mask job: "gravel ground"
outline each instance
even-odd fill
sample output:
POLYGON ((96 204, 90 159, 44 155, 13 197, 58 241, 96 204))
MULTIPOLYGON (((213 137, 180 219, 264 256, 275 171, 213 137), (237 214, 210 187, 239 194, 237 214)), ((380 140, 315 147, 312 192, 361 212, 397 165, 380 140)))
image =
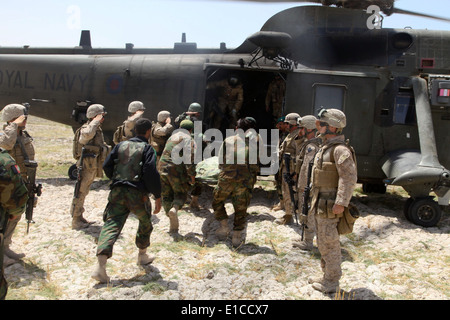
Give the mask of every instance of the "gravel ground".
MULTIPOLYGON (((440 223, 434 228, 423 228, 412 224, 403 217, 402 208, 406 199, 399 189, 389 187, 387 195, 363 194, 358 187, 353 199, 362 216, 357 220, 353 234, 341 236, 343 259, 343 274, 340 295, 325 295, 313 289, 307 281, 310 276, 321 275, 320 254, 316 248, 309 253, 292 248, 292 240, 297 239, 300 231, 298 226, 281 226, 274 223, 275 219, 282 216, 284 212, 270 210, 276 201, 274 189, 265 181, 259 181, 249 209, 249 221, 246 233, 246 243, 236 250, 231 247, 231 238, 224 242, 217 239, 214 233, 219 226, 213 217, 211 206, 212 188, 206 185, 200 199, 201 209, 195 212, 186 207, 180 212, 180 233, 183 237, 176 242, 168 233, 169 220, 163 211, 153 216, 154 230, 152 234, 150 252, 157 257, 151 265, 144 267, 136 265, 137 251, 134 242, 138 222, 134 215, 130 216, 114 248, 113 257, 108 260, 107 271, 112 281, 108 284, 99 284, 89 277, 96 263, 96 241, 103 225, 102 218, 109 190, 107 179, 94 182, 86 201, 86 218, 94 223, 85 230, 72 230, 69 211, 75 183, 62 174, 55 177, 39 177, 38 182, 43 184, 43 193, 34 212, 34 223, 30 227, 30 232, 26 235, 26 221, 22 218, 13 237, 12 249, 27 254, 22 261, 4 269, 10 287, 6 300, 273 300, 330 300, 339 299, 362 300, 448 300, 450 296, 450 215, 447 209, 440 223)), ((29 131, 39 145, 37 159, 40 163, 58 161, 66 166, 70 164, 71 142, 72 136, 65 126, 60 129, 68 136, 56 140, 52 134, 40 138, 45 121, 30 121, 29 131), (52 145, 56 142, 60 145, 59 151, 45 152, 45 144, 52 145)), ((47 130, 59 130, 57 125, 50 123, 47 130)), ((227 203, 227 210, 232 218, 232 205, 227 203)))

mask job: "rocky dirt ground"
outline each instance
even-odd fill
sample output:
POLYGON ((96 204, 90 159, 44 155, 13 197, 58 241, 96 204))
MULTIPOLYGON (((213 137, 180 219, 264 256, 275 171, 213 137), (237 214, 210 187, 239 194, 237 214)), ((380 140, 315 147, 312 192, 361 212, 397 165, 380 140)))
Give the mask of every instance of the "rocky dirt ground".
MULTIPOLYGON (((292 240, 299 238, 299 226, 281 226, 274 223, 275 219, 282 216, 284 212, 270 210, 276 200, 273 185, 267 181, 259 181, 249 209, 249 221, 246 233, 246 243, 237 249, 231 248, 231 238, 224 242, 219 241, 214 234, 219 225, 214 219, 211 208, 212 188, 206 185, 200 199, 201 209, 195 212, 186 207, 180 212, 180 233, 183 237, 176 242, 168 233, 168 219, 164 212, 153 216, 154 230, 152 234, 150 251, 157 257, 151 265, 144 267, 136 266, 137 254, 134 239, 137 228, 137 218, 130 216, 114 248, 114 256, 108 260, 107 271, 112 281, 108 284, 99 284, 89 277, 96 263, 96 241, 102 226, 102 215, 108 196, 108 180, 99 180, 93 184, 85 206, 87 219, 94 222, 88 229, 72 231, 69 211, 75 182, 67 178, 67 170, 71 163, 72 130, 68 127, 31 117, 27 129, 35 139, 37 159, 40 164, 38 182, 43 184, 43 193, 34 212, 34 222, 27 235, 25 218, 20 221, 13 238, 13 250, 27 254, 22 261, 6 268, 5 273, 10 285, 6 300, 244 300, 330 300, 339 299, 362 300, 448 300, 450 296, 450 215, 447 208, 440 223, 434 228, 424 228, 412 224, 404 218, 402 211, 406 196, 401 190, 389 187, 386 195, 363 194, 360 187, 355 191, 353 201, 363 215, 357 220, 353 233, 342 237, 343 271, 340 295, 325 295, 313 289, 307 280, 310 276, 320 275, 320 254, 316 248, 311 253, 292 248, 292 240)), ((226 207, 232 218, 232 207, 229 203, 226 207)))

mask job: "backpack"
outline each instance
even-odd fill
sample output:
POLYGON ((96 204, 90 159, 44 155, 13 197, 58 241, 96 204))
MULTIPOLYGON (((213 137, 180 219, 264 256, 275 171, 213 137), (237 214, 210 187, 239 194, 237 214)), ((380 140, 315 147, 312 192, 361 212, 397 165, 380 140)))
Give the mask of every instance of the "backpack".
POLYGON ((82 150, 82 145, 79 143, 80 133, 82 126, 75 131, 75 133, 73 141, 73 156, 75 160, 79 160, 81 156, 82 150))

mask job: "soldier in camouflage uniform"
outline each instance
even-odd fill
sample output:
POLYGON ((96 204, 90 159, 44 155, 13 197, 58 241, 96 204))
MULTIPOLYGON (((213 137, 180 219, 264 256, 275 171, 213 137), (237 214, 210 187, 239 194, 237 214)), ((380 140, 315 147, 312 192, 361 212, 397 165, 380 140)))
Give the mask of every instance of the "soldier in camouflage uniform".
POLYGON ((8 267, 8 263, 3 258, 9 259, 4 253, 4 248, 5 234, 8 221, 13 221, 20 217, 25 210, 27 199, 28 201, 28 192, 25 183, 22 178, 19 167, 16 164, 15 160, 10 156, 6 150, 0 149, 0 222, 0 300, 4 300, 6 296, 8 286, 4 274, 4 265, 8 267))
POLYGON ((238 76, 233 75, 226 79, 214 82, 208 84, 207 89, 218 89, 217 95, 217 103, 214 105, 209 117, 211 120, 211 126, 220 130, 224 130, 229 128, 234 129, 244 100, 243 91, 243 87, 238 76))
POLYGON ((336 292, 339 286, 339 281, 342 275, 341 264, 341 255, 340 240, 337 226, 340 218, 348 207, 357 181, 357 171, 355 154, 352 147, 347 144, 341 130, 346 126, 346 118, 344 113, 337 109, 323 109, 319 114, 319 119, 316 123, 318 132, 323 140, 323 143, 315 156, 312 174, 311 207, 309 214, 313 214, 315 218, 318 248, 321 254, 321 266, 324 277, 308 279, 314 289, 327 293, 336 292))
MULTIPOLYGON (((35 151, 33 143, 33 139, 25 129, 27 121, 27 117, 28 113, 26 107, 20 104, 9 104, 3 109, 2 114, 3 120, 7 122, 0 133, 0 148, 7 150, 11 156, 16 162, 20 170, 20 173, 25 183, 28 183, 28 169, 26 165, 27 161, 35 159, 35 151)), ((26 256, 22 253, 17 253, 11 250, 10 246, 12 242, 12 236, 22 215, 15 215, 14 218, 8 221, 4 242, 5 248, 5 263, 10 264, 16 262, 26 256)))
POLYGON ((266 112, 270 112, 272 108, 272 115, 274 120, 279 118, 282 114, 285 92, 286 88, 286 84, 283 78, 278 74, 277 74, 274 79, 269 85, 265 100, 266 112))
POLYGON ((316 116, 308 115, 299 119, 299 126, 306 140, 299 148, 296 152, 296 165, 295 172, 298 178, 297 181, 298 210, 302 224, 306 224, 306 228, 304 230, 304 240, 296 240, 293 242, 293 246, 303 250, 311 250, 313 247, 313 243, 315 224, 314 215, 305 216, 301 214, 303 205, 303 193, 307 185, 309 164, 314 161, 314 157, 320 146, 323 141, 318 137, 316 137, 317 128, 316 127, 316 116))
POLYGON ((138 258, 138 264, 145 265, 153 262, 154 256, 147 255, 147 249, 150 245, 150 236, 153 229, 151 221, 151 203, 149 197, 149 193, 153 194, 156 200, 154 214, 159 213, 161 206, 161 191, 160 178, 156 168, 156 155, 153 149, 148 143, 152 125, 149 119, 141 118, 135 124, 136 136, 115 146, 104 162, 103 168, 106 175, 112 180, 110 192, 104 214, 104 224, 100 233, 98 241, 97 255, 98 263, 91 277, 103 283, 108 282, 109 278, 106 273, 106 262, 112 255, 114 243, 118 238, 130 212, 134 213, 139 220, 139 225, 136 236, 136 245, 139 249, 138 258))
POLYGON ((145 110, 144 104, 140 101, 134 101, 129 104, 128 109, 130 116, 124 121, 122 125, 117 128, 113 136, 113 140, 114 144, 118 144, 119 142, 127 140, 135 136, 134 126, 137 120, 143 117, 143 114, 145 110))
MULTIPOLYGON (((273 207, 272 209, 276 211, 279 210, 284 210, 284 204, 282 190, 282 177, 281 172, 279 169, 276 174, 275 173, 275 178, 276 188, 279 199, 280 200, 278 204, 273 207)), ((289 124, 285 122, 285 118, 284 116, 277 119, 276 127, 279 131, 279 143, 278 147, 281 148, 281 146, 284 140, 287 136, 288 134, 289 124)), ((279 158, 279 167, 280 169, 281 163, 281 158, 279 158)))
POLYGON ((92 104, 87 110, 87 116, 89 120, 87 123, 83 124, 81 128, 77 130, 79 137, 75 133, 74 149, 78 150, 76 158, 78 161, 77 166, 82 166, 82 171, 80 179, 79 191, 77 195, 75 193, 71 206, 72 228, 75 229, 85 228, 89 226, 89 222, 83 217, 85 199, 88 194, 91 185, 96 178, 103 178, 103 173, 102 168, 103 162, 110 151, 111 147, 105 143, 103 133, 101 127, 106 115, 106 111, 103 105, 97 104, 92 104), (80 164, 82 146, 85 150, 82 163, 80 164))
POLYGON ((162 205, 170 221, 170 226, 169 233, 176 238, 179 236, 178 231, 179 227, 178 216, 178 212, 183 206, 187 199, 187 194, 195 180, 195 167, 194 160, 195 144, 191 134, 195 124, 190 120, 183 120, 180 124, 180 128, 185 130, 176 130, 168 140, 158 164, 158 170, 161 176, 162 192, 162 205), (180 153, 182 153, 183 161, 176 161, 181 159, 180 153), (176 156, 180 157, 177 159, 173 158, 176 156))
MULTIPOLYGON (((256 163, 251 163, 250 148, 251 144, 258 146, 260 138, 253 129, 256 127, 256 121, 250 117, 238 120, 237 129, 241 129, 241 135, 237 131, 236 135, 226 138, 223 143, 219 152, 219 167, 220 171, 217 185, 214 189, 212 207, 214 211, 215 218, 220 222, 220 226, 216 233, 219 239, 223 240, 227 238, 229 232, 228 223, 228 216, 225 209, 225 201, 230 197, 234 208, 234 223, 232 241, 233 247, 238 247, 241 243, 242 232, 247 227, 247 209, 250 203, 253 189, 259 169, 258 161, 256 158, 256 163)), ((258 153, 257 149, 252 151, 258 153)))
POLYGON ((157 154, 157 163, 158 163, 164 149, 166 143, 170 136, 174 130, 174 126, 171 123, 171 115, 169 111, 160 111, 157 116, 157 123, 154 124, 151 131, 150 144, 155 150, 157 154))
POLYGON ((286 116, 285 120, 289 125, 289 133, 281 145, 279 154, 281 163, 279 170, 281 174, 282 184, 281 183, 282 191, 282 195, 285 211, 285 215, 281 218, 275 220, 276 223, 281 224, 291 224, 293 221, 293 216, 294 210, 290 194, 289 186, 284 177, 288 170, 284 158, 284 154, 290 154, 291 158, 289 171, 293 179, 295 179, 294 175, 295 171, 296 151, 300 145, 304 142, 304 136, 300 133, 300 129, 298 126, 298 121, 301 117, 296 113, 291 113, 286 116))

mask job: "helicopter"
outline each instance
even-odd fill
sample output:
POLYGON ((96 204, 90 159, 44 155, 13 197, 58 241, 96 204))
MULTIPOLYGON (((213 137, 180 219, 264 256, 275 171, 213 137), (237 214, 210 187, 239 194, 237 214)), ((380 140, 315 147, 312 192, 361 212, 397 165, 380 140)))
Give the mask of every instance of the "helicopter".
POLYGON ((129 42, 122 48, 106 49, 93 47, 89 30, 82 30, 79 46, 71 48, 0 48, 0 103, 4 105, 21 101, 31 103, 33 115, 72 126, 74 130, 86 121, 86 111, 90 104, 99 103, 107 107, 108 118, 102 126, 105 137, 111 139, 114 131, 127 117, 127 104, 137 99, 153 107, 146 110, 146 117, 155 119, 159 110, 169 110, 173 116, 184 113, 191 102, 199 102, 203 107, 203 120, 210 124, 223 115, 215 112, 218 92, 210 89, 214 83, 236 76, 243 88, 243 105, 239 116, 254 116, 260 129, 273 129, 273 115, 264 111, 266 92, 271 81, 278 75, 285 83, 283 114, 294 112, 304 115, 312 114, 317 116, 322 107, 340 109, 345 112, 348 124, 344 132, 356 151, 358 167, 358 182, 362 184, 364 192, 385 192, 387 185, 401 186, 409 195, 404 207, 405 217, 415 224, 425 227, 435 226, 441 220, 442 212, 441 207, 450 205, 450 155, 445 146, 450 144, 450 47, 450 31, 440 31, 382 28, 382 14, 410 14, 448 21, 448 19, 426 15, 396 8, 393 0, 317 0, 313 1, 294 1, 316 3, 322 5, 304 5, 284 10, 269 18, 259 31, 250 36, 238 48, 228 49, 224 43, 218 49, 200 49, 195 42, 187 42, 184 33, 181 41, 166 49, 139 49, 129 42), (434 200, 433 192, 439 200, 434 200))

